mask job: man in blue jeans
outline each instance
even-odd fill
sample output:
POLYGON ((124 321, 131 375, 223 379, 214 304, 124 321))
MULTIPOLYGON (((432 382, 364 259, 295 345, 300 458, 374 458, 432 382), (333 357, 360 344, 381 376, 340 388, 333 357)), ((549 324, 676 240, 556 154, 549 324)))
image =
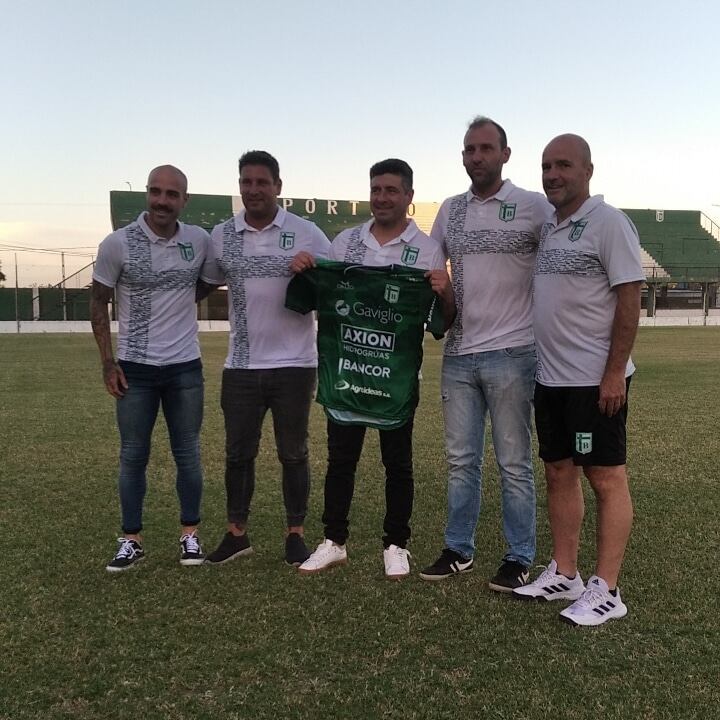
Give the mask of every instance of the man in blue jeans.
POLYGON ((430 234, 443 244, 450 261, 457 314, 445 344, 441 386, 449 474, 448 511, 444 548, 436 562, 419 573, 424 580, 438 580, 473 570, 474 537, 480 511, 486 417, 490 417, 493 443, 501 480, 503 527, 507 548, 501 563, 489 585, 494 591, 509 592, 527 582, 528 569, 535 555, 535 494, 531 447, 531 415, 536 363, 531 310, 532 276, 541 228, 553 210, 542 195, 520 189, 502 178, 502 169, 511 154, 504 129, 489 118, 477 117, 469 126, 464 138, 463 163, 472 183, 468 192, 444 200, 430 234))
POLYGON ((197 331, 195 295, 198 277, 207 253, 210 236, 201 228, 177 222, 188 199, 186 177, 179 169, 168 165, 152 169, 147 183, 147 210, 134 222, 108 236, 100 245, 94 271, 91 298, 92 329, 99 349, 106 389, 117 400, 116 411, 121 442, 119 484, 123 532, 116 554, 106 567, 110 573, 128 569, 144 558, 142 539, 142 513, 153 428, 161 405, 168 427, 171 447, 177 468, 176 487, 180 503, 181 545, 180 565, 199 565, 205 560, 197 534, 203 479, 200 459, 199 436, 203 413, 203 380, 197 331), (113 355, 108 308, 115 288, 117 292, 118 320, 117 361, 113 355))

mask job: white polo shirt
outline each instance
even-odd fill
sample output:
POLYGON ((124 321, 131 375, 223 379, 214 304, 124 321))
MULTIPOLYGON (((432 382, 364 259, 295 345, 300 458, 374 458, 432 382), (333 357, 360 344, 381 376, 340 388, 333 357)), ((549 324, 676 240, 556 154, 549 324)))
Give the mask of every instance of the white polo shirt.
POLYGON ((112 233, 100 244, 93 274, 93 279, 108 287, 117 288, 118 316, 119 325, 117 355, 119 359, 157 366, 185 362, 201 357, 197 335, 196 284, 209 247, 209 235, 203 228, 178 222, 176 234, 170 239, 159 237, 148 226, 143 211, 136 221, 112 233))
POLYGON ((506 179, 496 194, 483 201, 470 191, 447 199, 442 203, 430 235, 443 245, 450 260, 453 286, 457 308, 456 320, 450 328, 445 346, 445 355, 463 355, 525 345, 533 342, 531 301, 533 269, 542 225, 554 210, 543 195, 516 187, 506 179))
POLYGON ((259 231, 245 223, 245 211, 214 228, 211 235, 211 248, 201 275, 203 281, 214 284, 228 284, 230 333, 229 350, 224 367, 235 369, 265 369, 283 367, 317 367, 314 314, 301 315, 284 308, 287 285, 292 275, 289 267, 293 257, 300 251, 306 251, 317 257, 327 257, 331 244, 317 225, 279 208, 271 224, 259 231))
POLYGON ((375 219, 371 219, 364 224, 342 231, 332 242, 329 258, 333 260, 372 266, 401 265, 423 269, 444 269, 446 264, 444 252, 439 243, 419 229, 414 220, 410 219, 406 228, 399 236, 381 246, 371 231, 375 219))
MULTIPOLYGON (((538 355, 537 382, 550 386, 598 386, 602 380, 608 356, 617 297, 612 288, 628 282, 644 281, 638 234, 633 224, 625 214, 604 202, 601 194, 588 198, 573 215, 558 224, 555 215, 543 229, 534 280, 534 324, 538 355)), ((629 358, 626 370, 626 377, 634 372, 635 367, 629 358)))

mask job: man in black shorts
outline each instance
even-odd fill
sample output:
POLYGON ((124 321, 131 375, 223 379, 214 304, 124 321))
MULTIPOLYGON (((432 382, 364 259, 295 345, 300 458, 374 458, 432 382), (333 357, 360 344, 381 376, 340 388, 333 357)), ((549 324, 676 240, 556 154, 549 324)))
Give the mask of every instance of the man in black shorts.
POLYGON ((593 169, 588 143, 577 135, 561 135, 550 142, 542 156, 542 174, 545 193, 557 212, 543 228, 534 279, 534 326, 538 355, 538 368, 535 398, 536 426, 546 475, 549 518, 553 543, 553 557, 547 569, 533 582, 512 592, 516 598, 549 600, 562 599, 575 601, 560 613, 561 619, 573 625, 597 625, 628 614, 616 584, 632 523, 632 506, 626 475, 626 438, 627 394, 634 367, 630 355, 639 320, 641 286, 644 279, 637 230, 622 212, 604 203, 602 196, 590 196, 589 184, 593 169), (580 475, 581 467, 593 490, 597 507, 597 557, 594 573, 584 585, 577 568, 577 556, 584 506, 580 475))

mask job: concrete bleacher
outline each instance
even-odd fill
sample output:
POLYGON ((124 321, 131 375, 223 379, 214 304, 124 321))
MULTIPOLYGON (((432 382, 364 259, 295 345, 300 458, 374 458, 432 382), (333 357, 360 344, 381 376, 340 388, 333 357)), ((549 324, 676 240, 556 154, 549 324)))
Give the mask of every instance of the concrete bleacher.
POLYGON ((720 243, 703 226, 703 215, 698 211, 672 210, 665 211, 624 209, 638 230, 642 247, 670 277, 672 282, 699 282, 716 281, 720 275, 720 243))

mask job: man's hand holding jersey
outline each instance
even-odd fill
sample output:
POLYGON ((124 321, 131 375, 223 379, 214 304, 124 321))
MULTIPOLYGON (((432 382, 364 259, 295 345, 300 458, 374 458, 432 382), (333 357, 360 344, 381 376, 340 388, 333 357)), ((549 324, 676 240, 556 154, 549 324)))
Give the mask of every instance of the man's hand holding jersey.
POLYGON ((290 264, 290 270, 294 273, 300 273, 312 268, 316 267, 315 257, 310 253, 306 251, 299 251, 293 258, 290 264))
POLYGON ((456 315, 456 308, 454 294, 451 280, 446 268, 429 270, 424 275, 429 281, 433 291, 440 297, 442 304, 445 323, 445 329, 449 328, 454 320, 456 315))

